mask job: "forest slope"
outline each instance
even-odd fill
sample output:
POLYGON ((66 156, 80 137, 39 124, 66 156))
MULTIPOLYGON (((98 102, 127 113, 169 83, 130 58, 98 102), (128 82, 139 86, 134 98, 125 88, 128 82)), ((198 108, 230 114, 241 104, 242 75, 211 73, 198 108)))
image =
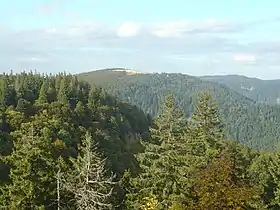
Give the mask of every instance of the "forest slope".
MULTIPOLYGON (((136 105, 147 113, 151 114, 152 117, 156 115, 165 95, 169 92, 173 93, 179 106, 183 108, 188 116, 192 113, 196 99, 198 93, 206 90, 212 93, 217 103, 225 123, 227 136, 247 145, 253 148, 271 150, 275 150, 278 146, 278 137, 280 133, 278 128, 280 124, 280 108, 263 104, 258 104, 253 100, 223 85, 210 81, 202 80, 199 78, 181 74, 146 74, 128 75, 124 73, 120 76, 111 79, 110 83, 106 82, 102 82, 98 76, 98 83, 107 89, 109 93, 117 96, 123 100, 136 105)), ((82 77, 91 83, 96 83, 95 72, 92 72, 82 77)), ((104 74, 109 75, 107 71, 103 71, 104 74)), ((107 76, 105 81, 110 81, 107 76)), ((97 73, 102 74, 102 72, 97 73)))
POLYGON ((234 90, 260 103, 276 104, 280 104, 280 91, 279 93, 280 85, 280 80, 264 80, 237 75, 227 75, 223 76, 207 76, 201 77, 201 79, 216 82, 225 85, 234 90))
MULTIPOLYGON (((206 89, 213 92, 227 120, 227 129, 231 128, 229 122, 233 123, 241 118, 235 125, 238 133, 249 126, 261 125, 245 114, 246 107, 255 107, 255 102, 217 83, 205 82, 197 78, 178 74, 158 74, 129 76, 125 73, 114 83, 110 84, 107 89, 123 98, 141 106, 153 114, 159 110, 159 103, 161 112, 153 120, 137 107, 120 101, 103 90, 78 80, 76 76, 61 74, 55 75, 21 74, 14 75, 0 75, 0 209, 67 209, 71 210, 86 209, 120 209, 124 210, 155 209, 199 210, 204 209, 279 209, 280 205, 279 195, 280 159, 279 152, 272 153, 256 151, 232 141, 226 141, 224 134, 224 126, 215 102, 209 93, 201 93, 197 99, 197 93, 206 89), (177 105, 178 104, 185 108, 188 118, 177 105), (166 92, 174 92, 177 100, 172 95, 166 92)), ((138 72, 128 71, 130 75, 138 72)), ((277 121, 277 117, 270 120, 277 121)))

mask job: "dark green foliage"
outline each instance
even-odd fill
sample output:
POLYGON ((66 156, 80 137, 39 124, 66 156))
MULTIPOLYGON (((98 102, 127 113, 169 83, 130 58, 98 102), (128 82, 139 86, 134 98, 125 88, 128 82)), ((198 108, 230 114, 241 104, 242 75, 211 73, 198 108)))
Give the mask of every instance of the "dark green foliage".
MULTIPOLYGON (((213 99, 210 93, 204 92, 200 94, 193 114, 190 118, 190 123, 191 123, 190 127, 192 138, 196 140, 196 142, 203 142, 204 148, 199 147, 206 152, 207 150, 209 158, 214 157, 220 150, 222 146, 221 142, 224 138, 224 130, 222 122, 220 117, 219 112, 213 99)), ((192 149, 196 150, 198 147, 192 149)))
MULTIPOLYGON (((204 92, 199 95, 199 97, 193 114, 191 117, 191 122, 203 132, 204 134, 209 136, 209 138, 216 139, 220 140, 224 138, 223 133, 223 126, 219 111, 210 93, 204 92)), ((209 143, 214 144, 214 141, 209 143)))
POLYGON ((237 92, 250 98, 254 100, 259 103, 265 103, 273 105, 278 104, 279 104, 279 100, 280 94, 279 96, 280 81, 279 79, 275 80, 263 80, 255 78, 251 78, 239 75, 227 75, 223 76, 207 76, 201 77, 201 79, 206 80, 213 81, 224 85, 229 87, 237 92))
MULTIPOLYGON (((0 207, 6 206, 10 209, 52 209, 57 207, 57 176, 59 169, 58 158, 63 157, 66 165, 65 170, 71 166, 70 157, 76 158, 78 154, 77 146, 88 130, 94 134, 93 138, 98 142, 98 151, 102 152, 106 158, 105 168, 114 172, 116 181, 121 177, 124 171, 128 169, 137 175, 139 166, 133 154, 141 149, 140 136, 148 138, 149 134, 149 127, 146 115, 136 107, 125 103, 121 103, 101 89, 91 88, 89 84, 78 81, 76 77, 70 75, 62 74, 55 76, 44 76, 28 73, 13 75, 4 75, 0 76, 2 86, 1 93, 2 100, 1 104, 0 165, 0 187, 1 191, 0 202, 0 207)), ((117 196, 109 200, 116 205, 122 202, 121 187, 117 186, 119 190, 114 192, 117 196)), ((61 191, 61 204, 65 203, 65 199, 73 199, 72 193, 61 191)))
POLYGON ((212 81, 202 80, 199 78, 181 74, 144 74, 128 75, 127 73, 116 71, 105 70, 103 71, 93 72, 82 74, 80 78, 86 81, 96 83, 98 79, 98 84, 102 85, 107 91, 121 99, 138 106, 146 113, 150 113, 152 117, 156 116, 160 111, 160 107, 167 93, 172 93, 176 99, 176 103, 183 108, 188 118, 194 110, 198 92, 206 91, 211 92, 216 102, 223 120, 225 129, 225 136, 231 139, 235 139, 241 143, 255 149, 276 150, 275 146, 279 140, 280 132, 278 128, 280 124, 280 108, 277 106, 259 104, 255 101, 225 86, 212 81), (97 73, 97 79, 94 78, 97 73), (102 84, 102 78, 104 81, 102 84))
MULTIPOLYGON (((45 80, 42 85, 40 89, 38 101, 38 103, 47 103, 48 101, 48 92, 49 88, 48 84, 48 80, 45 80)), ((51 90, 50 93, 51 95, 51 90)))
POLYGON ((66 77, 63 77, 60 82, 59 90, 57 96, 58 101, 62 103, 68 103, 67 89, 66 82, 66 77))
POLYGON ((250 178, 251 182, 255 184, 255 186, 259 188, 261 197, 268 209, 278 209, 279 207, 279 203, 275 202, 277 198, 275 193, 277 190, 277 182, 278 181, 273 178, 273 174, 277 176, 279 176, 279 174, 273 172, 277 172, 277 169, 273 163, 276 160, 277 160, 277 156, 274 156, 274 154, 264 153, 260 153, 254 160, 252 164, 249 169, 250 178))
MULTIPOLYGON (((130 76, 123 72, 111 72, 117 83, 112 82, 106 90, 78 80, 76 76, 63 74, 53 75, 42 75, 26 72, 15 75, 0 75, 0 208, 11 209, 101 209, 96 201, 106 204, 103 209, 178 209, 256 209, 279 209, 280 201, 279 197, 280 187, 279 154, 256 151, 234 141, 229 141, 229 137, 256 148, 271 149, 278 148, 280 114, 277 107, 258 105, 253 101, 223 86, 185 75, 171 74, 136 75, 130 76), (118 98, 110 96, 106 91, 116 94, 118 98), (95 148, 91 147, 92 139, 97 143, 95 148), (197 93, 207 88, 207 93, 197 93), (115 175, 112 181, 110 171, 115 175)), ((99 71, 100 80, 105 79, 99 71)))
POLYGON ((154 128, 151 128, 151 143, 143 143, 145 147, 145 151, 137 156, 139 162, 142 170, 140 176, 134 179, 130 179, 128 190, 129 192, 127 196, 127 209, 137 209, 140 207, 142 200, 150 194, 156 195, 160 203, 160 208, 165 208, 171 205, 172 201, 176 200, 185 195, 186 191, 184 187, 186 183, 186 179, 182 176, 187 171, 184 171, 187 163, 184 159, 183 155, 186 145, 183 145, 185 141, 186 119, 183 112, 176 107, 174 99, 172 95, 167 95, 165 102, 163 105, 162 113, 155 119, 154 128))
POLYGON ((145 148, 144 152, 136 155, 142 170, 139 177, 129 179, 127 199, 127 209, 138 209, 143 199, 152 195, 156 196, 159 203, 157 206, 158 209, 165 209, 185 199, 187 202, 191 202, 191 189, 194 179, 194 174, 198 172, 200 168, 206 165, 219 151, 223 132, 219 118, 218 111, 211 100, 210 95, 205 93, 201 95, 195 112, 191 118, 196 120, 193 125, 188 125, 183 111, 177 107, 173 96, 168 94, 162 107, 161 112, 154 122, 151 128, 151 139, 150 143, 144 143, 145 148))
POLYGON ((5 75, 1 77, 0 82, 0 106, 3 107, 7 107, 11 105, 14 105, 15 101, 15 92, 10 83, 9 78, 9 77, 5 75))
POLYGON ((40 134, 35 131, 34 130, 32 123, 28 123, 22 126, 24 129, 28 129, 25 134, 19 133, 15 134, 14 147, 13 151, 10 156, 7 157, 5 162, 11 165, 10 176, 11 184, 5 186, 3 194, 6 198, 4 205, 9 209, 38 209, 50 205, 55 198, 54 195, 55 190, 53 173, 55 172, 55 163, 52 155, 49 141, 51 140, 48 129, 41 130, 40 134))

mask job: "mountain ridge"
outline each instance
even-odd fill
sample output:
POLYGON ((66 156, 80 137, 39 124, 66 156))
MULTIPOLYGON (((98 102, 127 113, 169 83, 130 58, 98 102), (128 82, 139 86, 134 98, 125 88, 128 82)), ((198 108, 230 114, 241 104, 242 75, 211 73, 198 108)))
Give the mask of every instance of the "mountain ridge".
POLYGON ((104 84, 108 85, 120 79, 121 77, 138 74, 146 74, 150 75, 157 74, 170 74, 185 75, 189 77, 196 78, 206 81, 211 81, 227 87, 259 103, 263 103, 272 105, 276 105, 280 104, 280 92, 276 91, 280 88, 280 79, 269 80, 265 80, 253 77, 249 77, 242 75, 235 74, 223 75, 212 75, 198 76, 194 76, 184 73, 164 73, 166 72, 155 73, 157 72, 149 73, 133 69, 123 68, 111 68, 109 69, 101 69, 87 72, 79 74, 79 77, 85 80, 88 80, 88 75, 94 75, 95 79, 95 84, 103 86, 104 84))
POLYGON ((255 78, 245 77, 247 76, 232 75, 229 75, 225 76, 208 76, 200 77, 201 79, 206 80, 210 80, 216 82, 220 84, 223 84, 236 91, 260 103, 275 104, 280 104, 280 94, 278 90, 280 90, 280 81, 279 79, 271 80, 263 80, 255 78))
POLYGON ((278 140, 277 136, 280 136, 280 132, 278 128, 280 125, 280 107, 274 104, 262 104, 251 98, 223 84, 213 81, 208 81, 197 77, 184 74, 168 73, 138 74, 132 75, 128 75, 123 72, 105 71, 100 71, 81 75, 80 79, 84 80, 92 84, 103 87, 110 94, 116 96, 121 100, 137 106, 146 113, 154 117, 160 112, 160 108, 166 94, 171 92, 177 101, 177 105, 184 109, 187 117, 193 112, 198 93, 205 91, 210 91, 216 101, 225 122, 227 136, 231 139, 235 139, 242 143, 254 148, 258 149, 275 150, 278 146, 278 140))

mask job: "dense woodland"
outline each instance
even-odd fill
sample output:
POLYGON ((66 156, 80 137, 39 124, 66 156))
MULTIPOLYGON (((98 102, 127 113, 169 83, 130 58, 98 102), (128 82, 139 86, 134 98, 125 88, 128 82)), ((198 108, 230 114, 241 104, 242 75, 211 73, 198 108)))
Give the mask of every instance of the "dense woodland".
POLYGON ((227 137, 238 141, 252 148, 273 151, 279 150, 279 140, 280 132, 279 128, 280 124, 280 106, 276 104, 272 105, 266 104, 261 104, 256 101, 237 92, 224 85, 215 82, 203 80, 196 77, 180 74, 149 74, 127 75, 123 72, 105 71, 99 71, 95 72, 91 72, 79 75, 81 79, 98 84, 105 88, 107 92, 121 99, 137 106, 145 112, 149 114, 153 117, 158 114, 162 103, 166 94, 170 92, 174 95, 176 104, 184 110, 188 118, 189 118, 194 109, 197 98, 197 93, 205 91, 210 91, 216 101, 225 125, 225 132, 227 137))
POLYGON ((280 94, 278 90, 280 89, 280 81, 279 79, 271 80, 262 80, 255 78, 251 78, 239 75, 225 75, 221 76, 204 76, 200 79, 212 81, 225 85, 238 92, 260 103, 275 104, 280 104, 280 94))
POLYGON ((112 84, 107 90, 115 94, 117 98, 110 95, 103 89, 78 80, 77 76, 63 74, 53 75, 40 75, 35 73, 1 75, 0 82, 1 128, 0 143, 0 209, 108 209, 177 210, 190 209, 194 210, 215 209, 280 209, 280 153, 261 151, 245 146, 229 136, 229 118, 244 120, 236 122, 232 128, 239 130, 238 135, 247 133, 250 144, 264 146, 271 142, 276 143, 276 139, 267 139, 263 137, 277 137, 275 125, 280 115, 270 107, 266 109, 271 115, 267 116, 264 108, 256 106, 254 101, 225 89, 208 88, 208 93, 197 87, 196 78, 176 80, 172 76, 161 75, 167 79, 163 81, 159 75, 152 76, 150 80, 144 76, 138 86, 135 77, 117 87, 112 84), (259 133, 249 133, 248 127, 256 125, 264 126, 256 129, 259 133), (256 123, 259 118, 253 118, 263 111, 263 121, 256 123), (226 107, 233 103, 227 110, 218 110, 224 102, 226 107), (190 92, 186 87, 186 83, 194 89, 190 92), (138 104, 144 111, 131 104, 138 104), (236 105, 235 111, 229 110, 236 105), (219 101, 214 100, 220 95, 219 101), (124 97, 129 102, 123 102, 124 97))

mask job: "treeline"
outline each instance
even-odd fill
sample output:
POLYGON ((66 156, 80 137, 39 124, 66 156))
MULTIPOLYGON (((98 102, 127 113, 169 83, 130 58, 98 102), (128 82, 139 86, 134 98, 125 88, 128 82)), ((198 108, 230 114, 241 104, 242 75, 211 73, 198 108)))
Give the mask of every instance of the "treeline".
POLYGON ((225 127, 216 104, 210 93, 201 93, 192 112, 186 117, 185 110, 181 109, 172 94, 166 95, 158 115, 153 119, 134 106, 119 101, 100 88, 92 87, 87 83, 78 81, 77 77, 65 74, 51 75, 43 75, 28 73, 13 75, 2 75, 0 79, 1 124, 0 149, 1 158, 0 171, 0 208, 5 209, 147 209, 266 209, 280 209, 280 194, 280 154, 255 151, 228 139, 227 140, 225 127))

